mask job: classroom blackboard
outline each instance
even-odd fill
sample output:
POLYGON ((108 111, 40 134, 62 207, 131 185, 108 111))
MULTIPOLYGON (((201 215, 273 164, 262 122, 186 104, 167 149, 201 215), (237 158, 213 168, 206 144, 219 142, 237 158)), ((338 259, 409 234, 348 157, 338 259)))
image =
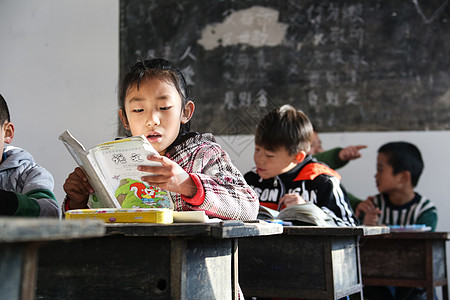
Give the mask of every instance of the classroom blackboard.
POLYGON ((258 121, 269 110, 282 104, 290 104, 305 112, 320 132, 348 131, 441 130, 450 130, 450 0, 309 1, 267 0, 242 0, 236 1, 204 0, 120 0, 120 70, 121 76, 136 60, 157 57, 163 57, 177 63, 187 78, 196 106, 192 129, 221 135, 252 134, 258 121))

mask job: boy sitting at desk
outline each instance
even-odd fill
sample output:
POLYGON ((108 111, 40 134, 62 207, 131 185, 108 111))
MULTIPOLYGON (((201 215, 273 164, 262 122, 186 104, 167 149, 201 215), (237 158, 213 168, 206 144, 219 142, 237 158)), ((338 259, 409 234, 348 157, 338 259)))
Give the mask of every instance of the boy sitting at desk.
POLYGON ((436 208, 430 200, 414 191, 424 166, 420 151, 415 145, 405 142, 391 142, 380 147, 378 151, 377 163, 376 184, 379 194, 366 200, 359 204, 355 213, 358 217, 362 217, 363 225, 398 225, 403 226, 417 224, 422 224, 430 227, 433 232, 436 228, 438 218, 436 208))
POLYGON ((260 204, 278 211, 285 207, 308 202, 312 202, 334 218, 338 226, 355 226, 357 223, 345 192, 341 187, 339 174, 325 165, 320 163, 314 158, 306 153, 310 150, 313 128, 307 116, 302 112, 289 105, 284 105, 268 113, 259 123, 255 137, 255 144, 254 159, 257 170, 246 173, 244 177, 247 182, 256 192, 259 196, 260 204))
POLYGON ((51 174, 44 168, 36 164, 31 154, 22 149, 11 146, 4 147, 4 144, 10 144, 14 136, 14 126, 10 121, 10 116, 7 104, 4 98, 0 94, 0 122, 1 126, 0 145, 0 216, 5 215, 39 217, 39 216, 54 217, 59 217, 59 209, 53 193, 54 182, 51 174))
MULTIPOLYGON (((355 214, 363 219, 362 221, 364 225, 398 225, 403 226, 417 224, 429 226, 433 232, 436 228, 438 218, 436 208, 432 202, 414 191, 424 166, 420 151, 415 145, 405 142, 391 142, 380 147, 378 151, 377 164, 376 183, 379 194, 360 203, 357 208, 355 214)), ((424 289, 410 288, 375 287, 364 287, 364 296, 368 299, 426 299, 424 289)))

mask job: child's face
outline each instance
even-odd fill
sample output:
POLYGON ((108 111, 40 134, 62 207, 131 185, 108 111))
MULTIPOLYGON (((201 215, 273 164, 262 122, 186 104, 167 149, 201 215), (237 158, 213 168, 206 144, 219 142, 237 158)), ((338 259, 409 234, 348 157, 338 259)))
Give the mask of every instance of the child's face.
POLYGON ((126 119, 122 110, 118 111, 125 128, 130 129, 132 136, 141 135, 145 135, 156 151, 158 151, 163 156, 168 146, 176 139, 182 122, 185 123, 190 119, 182 116, 182 100, 175 87, 164 81, 157 79, 144 80, 140 84, 139 91, 136 86, 131 88, 125 98, 124 108, 125 106, 126 119))
POLYGON ((311 148, 308 154, 313 155, 314 155, 318 153, 324 152, 324 150, 322 147, 322 143, 320 138, 319 137, 317 132, 315 131, 314 130, 312 137, 311 148))
POLYGON ((271 178, 288 171, 295 167, 297 163, 296 160, 296 154, 289 154, 289 151, 285 147, 281 147, 274 151, 270 151, 259 145, 255 145, 254 156, 254 161, 256 166, 256 170, 258 174, 261 178, 266 179, 271 178))
POLYGON ((402 181, 402 176, 401 172, 394 175, 393 168, 388 162, 388 156, 384 153, 378 153, 377 160, 377 171, 375 176, 377 189, 381 193, 386 193, 388 194, 398 190, 402 181))

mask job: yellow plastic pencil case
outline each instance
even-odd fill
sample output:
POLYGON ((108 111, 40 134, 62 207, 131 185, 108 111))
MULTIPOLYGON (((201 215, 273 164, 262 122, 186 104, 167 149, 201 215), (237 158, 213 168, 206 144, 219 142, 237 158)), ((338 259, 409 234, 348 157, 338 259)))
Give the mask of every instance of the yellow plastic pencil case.
POLYGON ((99 219, 109 223, 156 223, 169 224, 173 223, 173 210, 165 208, 143 208, 129 209, 107 208, 101 209, 82 209, 70 210, 65 213, 65 219, 99 219))

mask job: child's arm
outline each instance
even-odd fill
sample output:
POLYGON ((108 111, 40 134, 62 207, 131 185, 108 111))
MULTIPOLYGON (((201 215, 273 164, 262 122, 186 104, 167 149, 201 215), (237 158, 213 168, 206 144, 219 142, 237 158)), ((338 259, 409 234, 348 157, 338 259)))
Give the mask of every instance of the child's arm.
POLYGON ((361 157, 361 153, 359 151, 368 147, 365 145, 356 145, 354 146, 349 146, 345 148, 339 148, 341 147, 331 149, 323 152, 317 153, 313 155, 317 160, 326 164, 332 169, 336 169, 340 168, 344 166, 351 160, 357 159, 357 158, 361 157))
MULTIPOLYGON (((256 194, 245 181, 242 175, 232 163, 228 155, 217 144, 207 144, 197 148, 194 153, 190 153, 189 162, 187 168, 189 172, 185 173, 189 176, 179 174, 176 166, 181 167, 173 161, 167 162, 168 158, 162 157, 163 164, 167 168, 172 169, 166 175, 171 173, 174 175, 172 183, 156 183, 155 180, 159 180, 162 178, 154 179, 145 177, 145 181, 159 186, 174 192, 179 192, 175 186, 177 181, 185 183, 183 187, 177 188, 185 188, 189 192, 184 192, 181 197, 184 202, 183 207, 187 207, 183 210, 204 210, 208 216, 225 219, 251 220, 256 219, 259 207, 259 202, 256 194)), ((141 167, 141 170, 161 174, 163 170, 158 170, 159 167, 146 167, 141 167)), ((157 161, 162 158, 155 155, 150 159, 157 161)))
POLYGON ((315 182, 317 186, 317 206, 322 208, 324 207, 333 213, 335 219, 339 226, 353 226, 358 225, 354 215, 349 203, 346 198, 344 192, 340 186, 340 182, 337 178, 326 175, 321 175, 316 178, 315 182))
POLYGON ((306 202, 299 194, 295 193, 291 193, 289 194, 285 194, 284 196, 280 198, 279 202, 280 208, 283 204, 286 207, 299 204, 305 204, 306 202))
POLYGON ((424 224, 431 227, 431 231, 435 231, 436 229, 438 218, 437 211, 436 207, 432 206, 432 207, 428 209, 421 214, 417 220, 416 224, 424 224))
POLYGON ((197 194, 197 187, 194 181, 184 169, 176 163, 164 156, 158 155, 152 155, 147 157, 148 161, 160 162, 161 166, 139 166, 138 170, 151 173, 154 173, 147 176, 143 176, 141 179, 151 185, 157 186, 165 190, 180 194, 186 197, 191 198, 197 194))
POLYGON ((344 149, 337 147, 339 148, 334 148, 326 151, 317 153, 313 155, 317 160, 324 163, 333 169, 337 169, 342 167, 346 165, 348 162, 348 160, 341 160, 339 157, 339 153, 344 149))
POLYGON ((52 191, 53 189, 54 183, 52 175, 45 169, 35 164, 34 166, 23 171, 19 178, 14 178, 14 187, 11 178, 11 189, 8 191, 4 190, 0 190, 0 197, 2 200, 0 206, 0 215, 22 216, 37 217, 59 217, 58 204, 52 191))
POLYGON ((380 225, 379 224, 380 220, 380 216, 381 212, 378 207, 364 213, 363 218, 363 222, 362 220, 363 225, 372 226, 380 225))
MULTIPOLYGON (((202 158, 202 164, 197 170, 193 170, 193 176, 197 177, 204 190, 204 201, 197 207, 208 212, 211 216, 224 219, 253 220, 257 217, 259 206, 259 202, 258 197, 252 188, 247 184, 239 170, 233 165, 227 153, 223 151, 220 147, 213 146, 196 154, 202 158)), ((183 199, 188 202, 190 199, 183 199)))
POLYGON ((251 187, 247 184, 239 170, 233 165, 230 158, 227 153, 220 148, 216 143, 202 148, 195 153, 195 161, 201 162, 192 169, 191 176, 196 176, 204 190, 204 200, 198 207, 203 210, 207 211, 213 216, 225 219, 252 220, 256 219, 259 207, 259 201, 257 196, 251 187))
POLYGON ((375 209, 376 208, 373 202, 374 198, 374 197, 369 196, 366 200, 360 202, 357 206, 355 212, 355 216, 359 218, 361 218, 365 215, 363 214, 369 213, 375 209))
POLYGON ((349 146, 343 149, 339 152, 339 159, 342 161, 348 161, 356 159, 361 157, 362 156, 360 152, 359 151, 368 147, 365 145, 356 145, 354 146, 349 146))

